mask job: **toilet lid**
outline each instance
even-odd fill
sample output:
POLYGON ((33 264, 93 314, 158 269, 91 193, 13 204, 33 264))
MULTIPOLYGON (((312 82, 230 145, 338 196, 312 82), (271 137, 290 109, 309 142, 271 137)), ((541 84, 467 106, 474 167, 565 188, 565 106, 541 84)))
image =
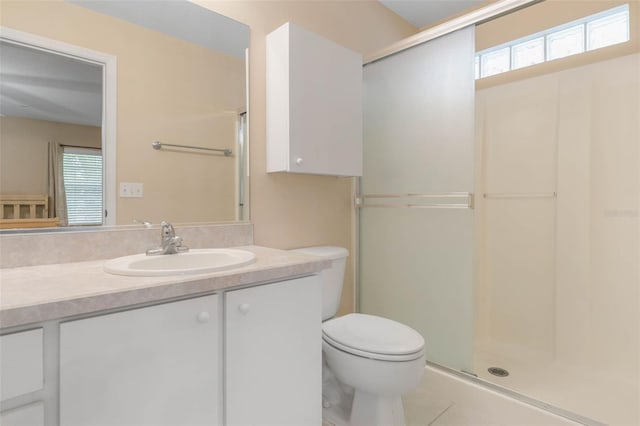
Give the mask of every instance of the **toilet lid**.
POLYGON ((323 323, 323 335, 329 343, 337 343, 341 348, 351 352, 348 348, 361 352, 396 356, 414 354, 424 350, 424 339, 419 333, 407 326, 392 320, 376 316, 363 314, 349 314, 344 316, 327 321, 323 323))

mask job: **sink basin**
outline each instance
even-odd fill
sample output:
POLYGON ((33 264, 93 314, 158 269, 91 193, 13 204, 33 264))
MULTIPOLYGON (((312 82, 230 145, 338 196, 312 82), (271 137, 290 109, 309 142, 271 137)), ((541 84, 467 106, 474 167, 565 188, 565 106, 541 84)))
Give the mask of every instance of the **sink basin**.
POLYGON ((104 270, 109 273, 130 276, 154 276, 198 274, 218 271, 235 268, 253 263, 256 257, 254 253, 240 249, 218 248, 220 249, 192 249, 186 252, 176 254, 148 256, 144 254, 131 255, 110 260, 104 264, 104 270))

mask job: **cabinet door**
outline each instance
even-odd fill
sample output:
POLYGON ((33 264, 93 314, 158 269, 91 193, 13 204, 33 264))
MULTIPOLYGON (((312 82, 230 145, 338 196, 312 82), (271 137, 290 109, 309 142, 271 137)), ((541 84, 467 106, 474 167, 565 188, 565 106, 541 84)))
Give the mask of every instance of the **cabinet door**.
POLYGON ((174 425, 179 426, 221 424, 221 384, 219 296, 213 295, 63 323, 60 328, 60 426, 174 425))
POLYGON ((267 172, 286 172, 346 176, 362 176, 362 56, 358 53, 348 49, 292 23, 287 23, 268 35, 266 40, 267 118, 267 172))
POLYGON ((38 402, 0 412, 0 424, 3 426, 44 426, 45 423, 44 418, 44 402, 38 402))
POLYGON ((0 400, 4 401, 11 398, 39 390, 43 387, 43 328, 20 332, 0 336, 0 400))
POLYGON ((273 284, 227 292, 226 297, 226 389, 226 417, 228 426, 252 425, 269 426, 300 426, 321 424, 321 305, 320 281, 317 275, 273 284))

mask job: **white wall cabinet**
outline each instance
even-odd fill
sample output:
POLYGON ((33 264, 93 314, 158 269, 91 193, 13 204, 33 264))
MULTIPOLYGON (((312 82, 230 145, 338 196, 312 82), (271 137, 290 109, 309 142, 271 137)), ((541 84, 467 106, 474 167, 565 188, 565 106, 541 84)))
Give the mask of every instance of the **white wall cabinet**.
POLYGON ((62 323, 60 329, 60 426, 177 425, 219 425, 222 421, 221 387, 222 377, 220 355, 221 351, 219 295, 207 296, 62 323))
POLYGON ((287 23, 269 34, 266 41, 267 115, 267 172, 286 172, 346 176, 362 176, 362 56, 357 53, 291 23, 287 23))
POLYGON ((322 421, 321 406, 321 302, 320 281, 317 275, 270 285, 260 286, 226 292, 226 322, 225 352, 226 366, 226 417, 228 426, 291 426, 320 425, 322 421))

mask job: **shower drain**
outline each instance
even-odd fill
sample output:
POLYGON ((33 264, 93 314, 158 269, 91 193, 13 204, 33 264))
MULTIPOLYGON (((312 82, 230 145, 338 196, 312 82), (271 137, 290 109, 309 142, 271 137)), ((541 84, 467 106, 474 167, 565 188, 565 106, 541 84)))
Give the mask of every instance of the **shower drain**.
POLYGON ((509 375, 509 372, 505 369, 498 367, 491 367, 487 369, 489 373, 495 376, 501 377, 505 377, 509 375))

